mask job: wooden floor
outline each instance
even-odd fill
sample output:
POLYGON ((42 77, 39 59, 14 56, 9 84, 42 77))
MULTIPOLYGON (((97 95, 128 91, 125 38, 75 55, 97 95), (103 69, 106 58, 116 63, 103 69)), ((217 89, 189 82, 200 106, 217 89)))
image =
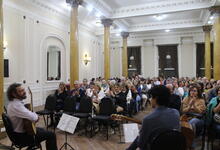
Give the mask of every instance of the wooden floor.
MULTIPOLYGON (((119 132, 116 132, 116 134, 110 134, 109 139, 110 140, 106 140, 106 134, 102 133, 101 132, 96 134, 96 135, 91 138, 89 136, 81 135, 79 136, 78 134, 82 131, 79 131, 74 134, 75 135, 68 134, 68 143, 76 150, 124 150, 131 144, 129 143, 120 143, 119 132)), ((57 128, 55 132, 57 137, 57 143, 59 149, 63 144, 65 141, 65 133, 59 130, 57 128)), ((139 112, 135 117, 137 119, 142 120, 145 115, 149 113, 150 109, 149 107, 147 110, 139 112)), ((8 138, 4 138, 6 139, 0 140, 0 142, 1 144, 10 146, 11 143, 8 138)), ((43 118, 41 118, 41 119, 37 126, 42 127, 44 127, 43 118)), ((201 145, 200 142, 196 142, 196 150, 200 150, 201 149, 201 145)), ((46 150, 45 146, 45 142, 42 143, 43 149, 44 150, 46 150)), ((216 150, 220 150, 219 146, 214 149, 216 150)), ((38 107, 40 108, 36 108, 35 111, 41 108, 43 107, 38 107)), ((123 141, 124 141, 123 137, 122 140, 123 141)), ((219 144, 218 141, 217 144, 219 144)))
MULTIPOLYGON (((122 136, 121 143, 119 133, 117 130, 116 133, 110 133, 109 138, 110 139, 106 140, 106 136, 105 132, 99 132, 96 134, 91 138, 88 136, 83 135, 79 135, 84 130, 80 131, 77 131, 74 135, 68 134, 68 143, 76 150, 124 150, 131 144, 129 143, 123 143, 124 140, 122 136)), ((57 129, 56 130, 55 132, 57 137, 57 143, 59 149, 63 144, 65 141, 65 136, 64 132, 57 129)), ((6 138, 2 140, 0 140, 0 144, 7 145, 7 146, 11 145, 10 139, 6 138)), ((140 112, 139 114, 135 116, 138 119, 142 120, 144 115, 146 115, 148 111, 145 110, 145 111, 140 112)), ((43 120, 43 119, 41 116, 39 123, 36 125, 39 127, 45 127, 43 120)), ((42 143, 43 150, 46 150, 45 146, 45 142, 42 143)), ((35 111, 39 110, 44 107, 37 107, 39 108, 35 108, 35 111)), ((52 128, 51 131, 53 131, 52 128)))

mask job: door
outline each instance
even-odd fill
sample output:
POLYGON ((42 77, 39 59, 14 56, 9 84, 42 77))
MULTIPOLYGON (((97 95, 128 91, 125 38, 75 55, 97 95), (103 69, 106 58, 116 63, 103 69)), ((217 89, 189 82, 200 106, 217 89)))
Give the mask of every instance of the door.
MULTIPOLYGON (((197 43, 196 46, 196 76, 199 77, 204 77, 205 75, 205 43, 197 43)), ((212 68, 211 72, 211 77, 213 77, 213 67, 212 67, 213 65, 213 43, 211 43, 211 70, 212 68)))
POLYGON ((178 60, 177 49, 177 45, 160 45, 162 46, 158 46, 159 60, 159 76, 168 77, 178 77, 178 60))
POLYGON ((139 75, 141 74, 141 47, 128 47, 128 76, 139 75))

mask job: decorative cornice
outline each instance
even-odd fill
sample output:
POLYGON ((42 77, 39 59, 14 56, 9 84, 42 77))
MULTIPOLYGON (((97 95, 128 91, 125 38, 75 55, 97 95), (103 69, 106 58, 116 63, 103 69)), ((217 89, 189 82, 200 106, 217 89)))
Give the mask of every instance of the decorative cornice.
POLYGON ((105 17, 107 18, 111 16, 112 9, 102 0, 84 0, 84 2, 91 5, 98 11, 102 12, 105 17))
POLYGON ((210 25, 207 25, 203 26, 203 31, 206 32, 210 32, 212 30, 212 26, 210 25))
POLYGON ((156 23, 150 23, 135 25, 131 26, 128 31, 131 32, 148 31, 155 30, 157 30, 171 29, 176 28, 185 28, 194 27, 198 27, 203 25, 202 21, 197 19, 190 19, 188 20, 181 20, 167 21, 156 23))
POLYGON ((67 13, 63 10, 51 5, 50 4, 46 2, 46 3, 41 2, 43 1, 37 0, 26 0, 27 2, 31 2, 35 5, 52 13, 56 15, 63 16, 69 17, 68 16, 70 15, 66 15, 69 13, 67 13))
MULTIPOLYGON (((202 27, 201 29, 194 31, 196 30, 183 31, 167 33, 163 32, 157 33, 131 33, 129 37, 129 39, 134 40, 138 40, 143 39, 147 40, 152 39, 164 38, 181 37, 187 37, 200 36, 198 37, 202 36, 203 38, 203 34, 202 27)), ((119 37, 114 37, 116 38, 112 38, 111 41, 120 41, 123 39, 119 37)))
POLYGON ((171 1, 161 2, 149 3, 138 5, 127 7, 122 7, 113 11, 111 19, 112 18, 124 18, 141 16, 146 15, 150 15, 163 13, 167 13, 183 11, 199 9, 206 8, 210 8, 208 7, 214 6, 214 4, 216 0, 183 0, 179 1, 171 1))

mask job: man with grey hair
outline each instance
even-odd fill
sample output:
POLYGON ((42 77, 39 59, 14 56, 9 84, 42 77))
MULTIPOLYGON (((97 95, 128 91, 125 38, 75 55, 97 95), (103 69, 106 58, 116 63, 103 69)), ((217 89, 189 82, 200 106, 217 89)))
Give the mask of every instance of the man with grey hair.
POLYGON ((172 84, 168 84, 165 86, 169 89, 171 94, 170 99, 168 106, 169 108, 173 108, 179 111, 180 111, 181 105, 181 99, 179 95, 175 94, 174 94, 173 90, 174 92, 174 86, 172 84))

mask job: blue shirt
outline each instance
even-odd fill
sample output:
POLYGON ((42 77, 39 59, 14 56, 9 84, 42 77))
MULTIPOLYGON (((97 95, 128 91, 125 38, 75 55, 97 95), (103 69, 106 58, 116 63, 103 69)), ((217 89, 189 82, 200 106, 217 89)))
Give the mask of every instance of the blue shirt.
POLYGON ((149 141, 150 134, 154 131, 161 128, 168 129, 175 129, 180 130, 180 123, 179 119, 180 117, 179 112, 175 109, 169 108, 162 106, 155 108, 155 110, 151 113, 144 117, 142 124, 142 127, 140 131, 140 134, 137 140, 137 146, 142 150, 143 148, 143 150, 147 149, 147 144, 149 141))

